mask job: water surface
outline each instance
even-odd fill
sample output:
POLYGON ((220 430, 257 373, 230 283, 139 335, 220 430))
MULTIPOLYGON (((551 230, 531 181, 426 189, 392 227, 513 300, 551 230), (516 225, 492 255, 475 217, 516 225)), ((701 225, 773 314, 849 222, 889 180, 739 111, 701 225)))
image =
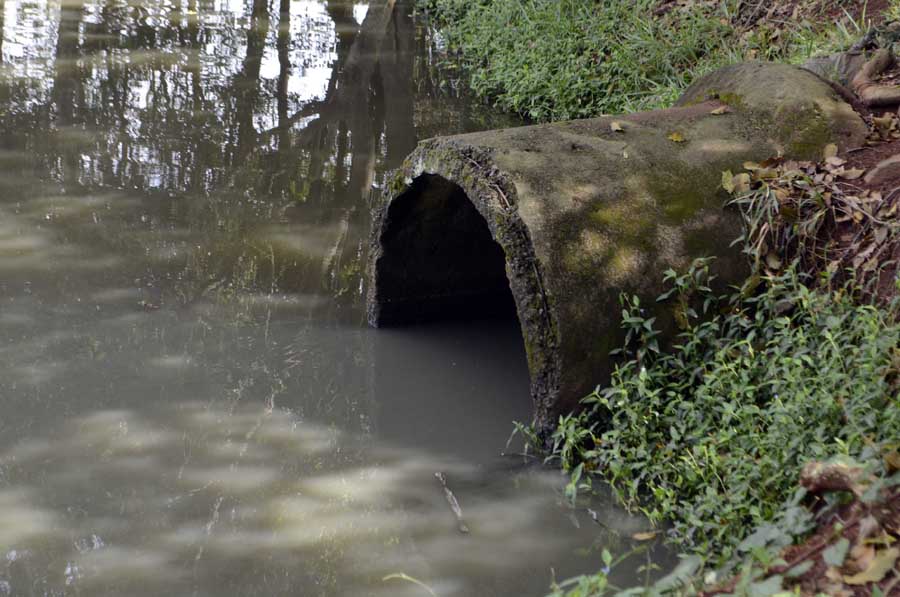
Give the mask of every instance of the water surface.
MULTIPOLYGON (((500 456, 513 421, 529 419, 528 381, 521 340, 514 320, 374 331, 364 327, 362 278, 369 200, 417 141, 430 136, 520 124, 467 97, 454 72, 436 66, 434 41, 407 3, 297 0, 61 0, 0 0, 0 567, 0 595, 424 595, 424 588, 385 576, 400 572, 420 579, 441 596, 542 595, 553 579, 600 567, 600 548, 629 549, 628 535, 644 524, 605 504, 572 508, 563 496, 563 478, 520 457, 500 456), (443 471, 461 506, 469 534, 461 533, 434 473, 443 471)), ((636 564, 619 569, 623 582, 636 581, 636 564)))

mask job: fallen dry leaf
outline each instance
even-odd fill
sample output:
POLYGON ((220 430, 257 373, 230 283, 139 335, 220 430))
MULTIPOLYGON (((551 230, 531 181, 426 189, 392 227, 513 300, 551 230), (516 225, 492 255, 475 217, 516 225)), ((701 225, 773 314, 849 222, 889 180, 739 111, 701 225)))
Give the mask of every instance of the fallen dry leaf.
POLYGON ((829 566, 825 572, 825 576, 828 580, 837 581, 842 581, 842 576, 838 568, 833 566, 829 566))
POLYGON ((674 132, 669 134, 667 138, 671 141, 678 143, 684 143, 686 140, 682 134, 678 132, 674 132))
POLYGON ((887 532, 883 532, 877 536, 868 538, 864 542, 864 544, 869 545, 881 546, 886 547, 890 547, 897 540, 887 532))
POLYGON ((651 531, 647 532, 641 532, 635 533, 631 536, 633 540, 640 541, 648 541, 654 539, 657 535, 659 531, 651 531))
POLYGON ((610 127, 611 131, 616 132, 624 132, 624 128, 623 127, 619 121, 613 121, 610 123, 610 127))
POLYGON ((885 454, 884 460, 889 472, 892 473, 900 470, 900 451, 896 450, 893 450, 885 454))
POLYGON ((874 547, 869 545, 857 544, 851 549, 850 554, 851 560, 855 566, 855 570, 863 571, 868 569, 871 565, 876 553, 874 547))
POLYGON ((712 115, 722 115, 730 112, 728 106, 722 106, 710 111, 711 116, 712 115))
POLYGON ((862 169, 851 169, 840 172, 835 173, 840 177, 847 180, 855 180, 861 177, 866 171, 862 169))
POLYGON ((863 541, 869 537, 880 531, 881 527, 877 519, 870 514, 860 519, 859 528, 857 536, 857 542, 863 541))
POLYGON ((844 582, 849 585, 862 585, 879 582, 885 577, 887 573, 893 569, 895 563, 900 555, 900 548, 891 548, 880 552, 874 558, 869 566, 863 571, 857 574, 843 577, 844 582))
POLYGON ((733 177, 732 182, 736 193, 744 193, 750 190, 750 175, 746 173, 741 173, 733 177))
POLYGON ((894 119, 893 115, 887 115, 880 117, 873 117, 872 121, 875 126, 879 129, 884 130, 890 130, 894 119))

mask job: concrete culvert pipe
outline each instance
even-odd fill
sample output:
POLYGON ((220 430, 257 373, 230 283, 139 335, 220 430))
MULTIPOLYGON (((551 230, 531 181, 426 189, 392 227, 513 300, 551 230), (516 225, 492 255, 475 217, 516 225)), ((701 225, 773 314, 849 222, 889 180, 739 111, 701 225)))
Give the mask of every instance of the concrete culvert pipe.
POLYGON ((720 187, 722 170, 739 170, 745 160, 760 161, 779 154, 798 159, 816 159, 830 142, 842 148, 861 145, 867 133, 863 120, 824 81, 813 74, 787 65, 748 63, 721 69, 693 84, 673 109, 437 138, 422 142, 404 163, 375 207, 369 262, 368 318, 372 326, 396 325, 450 316, 472 317, 514 308, 520 322, 530 373, 536 425, 544 431, 610 374, 608 352, 621 342, 619 293, 636 293, 649 305, 661 290, 662 273, 668 268, 683 269, 694 257, 718 256, 718 272, 725 281, 736 281, 745 270, 739 248, 730 246, 741 230, 739 215, 723 208, 726 197, 720 187))

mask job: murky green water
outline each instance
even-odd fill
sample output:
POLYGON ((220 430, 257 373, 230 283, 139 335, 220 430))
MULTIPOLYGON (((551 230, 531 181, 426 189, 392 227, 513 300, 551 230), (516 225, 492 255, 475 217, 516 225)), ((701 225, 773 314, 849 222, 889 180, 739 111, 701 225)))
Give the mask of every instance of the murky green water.
MULTIPOLYGON (((587 510, 566 507, 560 475, 501 454, 513 420, 529 418, 528 382, 521 341, 513 321, 373 331, 363 323, 362 296, 368 198, 419 139, 434 135, 517 124, 467 100, 451 73, 440 71, 431 59, 432 42, 407 3, 299 0, 59 1, 0 0, 0 591, 0 595, 426 595, 423 588, 385 575, 409 573, 443 596, 542 595, 552 579, 600 567, 599 548, 629 549, 625 537, 643 524, 606 505, 592 506, 606 527, 596 524, 587 510), (471 532, 462 535, 434 472, 445 473, 471 532)), ((637 579, 634 565, 619 570, 623 582, 637 579)))

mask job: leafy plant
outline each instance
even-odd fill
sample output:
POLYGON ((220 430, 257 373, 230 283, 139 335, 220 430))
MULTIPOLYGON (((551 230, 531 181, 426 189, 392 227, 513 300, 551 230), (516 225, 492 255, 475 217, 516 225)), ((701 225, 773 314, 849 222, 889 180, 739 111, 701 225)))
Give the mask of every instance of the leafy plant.
MULTIPOLYGON (((883 309, 855 303, 849 290, 830 292, 810 289, 794 268, 764 279, 764 288, 755 295, 715 296, 709 289, 708 260, 700 260, 685 274, 666 273, 672 289, 661 298, 677 304, 683 327, 670 353, 651 348, 655 338, 641 321, 641 332, 623 352, 626 360, 617 367, 608 387, 598 389, 583 401, 584 411, 563 418, 553 437, 553 454, 567 470, 579 472, 579 483, 588 480, 585 469, 601 473, 624 504, 644 513, 654 524, 670 523, 669 538, 682 549, 708 555, 713 553, 720 564, 734 555, 737 545, 752 529, 775 519, 793 493, 800 468, 805 462, 838 454, 857 457, 900 435, 900 403, 895 382, 900 362, 900 327, 883 309)), ((641 317, 638 304, 623 298, 629 332, 641 317)))

